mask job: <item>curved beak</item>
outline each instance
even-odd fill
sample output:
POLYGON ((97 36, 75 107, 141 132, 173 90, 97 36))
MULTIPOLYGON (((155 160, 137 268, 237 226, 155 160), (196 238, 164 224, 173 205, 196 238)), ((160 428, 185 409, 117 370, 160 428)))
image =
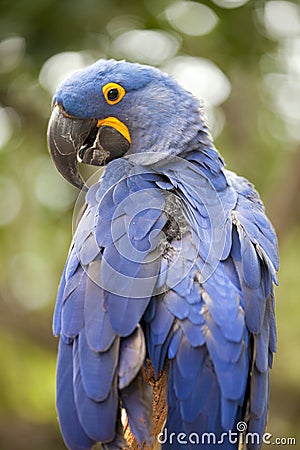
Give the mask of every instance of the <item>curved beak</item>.
POLYGON ((47 136, 48 140, 48 146, 54 163, 58 170, 65 179, 77 188, 87 190, 83 180, 78 169, 78 162, 96 166, 102 166, 115 159, 121 157, 129 150, 130 144, 130 135, 127 126, 114 117, 108 117, 102 120, 92 119, 79 119, 69 116, 60 105, 55 105, 49 121, 47 136))
POLYGON ((48 145, 52 159, 57 169, 66 180, 79 189, 85 189, 83 180, 80 175, 78 168, 77 153, 89 135, 92 129, 97 123, 97 119, 79 119, 68 117, 61 107, 55 106, 53 110, 49 121, 47 135, 48 145))

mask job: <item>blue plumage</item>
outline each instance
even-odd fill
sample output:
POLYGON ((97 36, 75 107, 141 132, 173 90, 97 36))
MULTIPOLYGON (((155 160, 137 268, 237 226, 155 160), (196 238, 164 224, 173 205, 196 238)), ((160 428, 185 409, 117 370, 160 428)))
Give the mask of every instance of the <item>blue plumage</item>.
POLYGON ((89 448, 93 445, 93 439, 86 434, 81 423, 80 423, 74 397, 73 378, 73 346, 66 344, 60 339, 58 354, 57 367, 57 406, 60 416, 60 426, 66 445, 73 450, 81 450, 89 448))
MULTIPOLYGON (((146 382, 146 359, 151 363, 155 377, 159 378, 161 371, 167 371, 167 414, 162 449, 197 448, 215 448, 205 434, 212 433, 218 438, 231 429, 235 433, 238 421, 245 420, 249 430, 262 436, 266 423, 269 394, 269 373, 276 344, 273 285, 277 283, 278 257, 276 236, 257 193, 248 181, 226 170, 213 144, 197 100, 168 76, 153 68, 124 62, 100 61, 88 68, 74 74, 58 88, 53 104, 60 110, 66 121, 76 118, 89 121, 95 127, 91 138, 82 137, 79 145, 81 153, 90 145, 96 154, 107 151, 99 144, 102 122, 110 118, 105 127, 114 127, 130 141, 129 151, 122 157, 112 157, 99 181, 86 193, 86 206, 75 232, 58 293, 53 325, 55 335, 60 335, 57 375, 57 407, 61 428, 66 444, 71 450, 90 449, 95 441, 103 442, 103 448, 114 450, 125 445, 121 421, 121 409, 125 410, 131 430, 138 442, 152 448, 155 442, 152 433, 152 388, 146 382), (114 87, 107 101, 105 88, 110 82, 114 87), (113 98, 121 85, 125 93, 120 99, 113 98), (188 441, 181 444, 177 438, 182 432, 188 441)), ((238 449, 238 444, 225 439, 220 445, 223 449, 238 449)), ((261 442, 248 448, 260 448, 261 442)))

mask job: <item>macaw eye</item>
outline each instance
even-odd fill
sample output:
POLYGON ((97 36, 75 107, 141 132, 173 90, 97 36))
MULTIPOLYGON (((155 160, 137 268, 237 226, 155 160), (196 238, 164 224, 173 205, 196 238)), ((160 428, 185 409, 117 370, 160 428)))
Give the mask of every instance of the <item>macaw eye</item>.
POLYGON ((117 100, 119 96, 119 92, 118 89, 114 88, 113 88, 109 90, 107 94, 107 99, 111 101, 113 101, 117 100))
POLYGON ((112 83, 107 83, 102 89, 104 97, 108 104, 113 105, 121 101, 125 94, 126 93, 124 88, 118 84, 116 83, 110 82, 112 83))

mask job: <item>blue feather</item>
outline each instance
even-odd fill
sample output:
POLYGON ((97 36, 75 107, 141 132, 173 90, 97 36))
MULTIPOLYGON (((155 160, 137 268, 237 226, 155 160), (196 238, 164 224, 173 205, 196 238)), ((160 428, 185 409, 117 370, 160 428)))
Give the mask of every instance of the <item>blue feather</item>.
POLYGON ((180 329, 176 329, 178 330, 174 331, 168 350, 168 357, 169 359, 173 359, 175 356, 178 350, 182 337, 182 332, 180 329))
POLYGON ((66 345, 60 340, 58 349, 57 370, 56 378, 57 382, 56 386, 57 392, 57 407, 61 429, 66 445, 73 450, 86 450, 91 449, 95 441, 87 435, 78 419, 77 411, 74 398, 73 385, 73 350, 72 345, 66 345))
MULTIPOLYGON (((211 397, 211 392, 212 388, 216 388, 216 384, 214 382, 214 376, 212 367, 209 367, 204 361, 200 370, 192 384, 191 393, 187 399, 181 403, 181 409, 183 418, 185 421, 190 423, 197 422, 197 417, 207 409, 208 414, 203 414, 202 418, 199 418, 201 423, 202 422, 206 423, 208 415, 211 419, 212 423, 212 427, 210 429, 206 424, 206 430, 215 429, 215 422, 212 417, 217 416, 217 412, 216 403, 219 407, 219 399, 218 401, 219 394, 218 389, 215 389, 215 393, 211 397), (210 402, 209 409, 207 403, 210 402)), ((203 349, 198 349, 198 358, 202 352, 203 354, 203 349)), ((188 383, 186 379, 184 383, 188 383)))
POLYGON ((126 180, 122 180, 114 185, 112 193, 113 201, 115 205, 119 205, 120 204, 126 199, 128 195, 128 191, 126 187, 126 180))
POLYGON ((124 431, 123 426, 121 420, 121 411, 120 409, 118 416, 116 427, 116 434, 114 440, 110 442, 105 444, 103 442, 101 445, 101 449, 104 450, 130 450, 125 440, 124 435, 124 431))
POLYGON ((60 282, 56 300, 56 303, 53 318, 53 322, 52 327, 54 336, 57 337, 59 334, 61 330, 61 316, 62 306, 64 299, 64 295, 63 295, 65 288, 66 283, 65 276, 66 270, 66 266, 65 266, 60 282))
POLYGON ((270 298, 270 301, 267 302, 267 308, 269 309, 270 321, 270 335, 269 348, 271 352, 275 353, 276 351, 277 336, 276 333, 276 323, 274 307, 274 301, 273 294, 270 298))
POLYGON ((232 363, 237 363, 241 355, 243 348, 242 335, 240 340, 237 342, 227 340, 224 340, 222 328, 218 326, 209 313, 206 313, 204 317, 205 319, 205 324, 204 329, 205 331, 206 343, 214 360, 214 355, 221 361, 232 363))
POLYGON ((233 285, 229 284, 227 279, 227 285, 223 285, 223 280, 226 280, 224 276, 223 268, 218 268, 214 273, 211 278, 202 284, 205 290, 202 294, 203 300, 216 324, 220 326, 221 331, 224 337, 230 341, 239 343, 241 341, 244 329, 244 316, 240 308, 238 294, 233 285), (218 277, 218 271, 222 273, 221 277, 218 277))
POLYGON ((143 317, 146 322, 148 322, 152 321, 156 313, 156 301, 155 297, 152 297, 146 310, 143 317))
POLYGON ((222 235, 222 239, 225 239, 225 243, 223 240, 224 249, 223 247, 223 252, 221 256, 221 259, 224 260, 228 258, 230 254, 232 246, 232 227, 233 229, 232 221, 228 219, 227 218, 226 223, 224 229, 224 235, 222 235))
POLYGON ((81 276, 81 283, 68 297, 65 301, 62 307, 61 321, 62 325, 61 331, 65 336, 70 337, 76 337, 84 326, 84 307, 85 277, 81 276))
POLYGON ((121 339, 121 343, 119 355, 118 374, 118 385, 119 389, 123 389, 129 385, 137 375, 141 369, 144 363, 146 354, 145 337, 140 325, 138 325, 133 334, 125 338, 121 339))
MULTIPOLYGON (((200 284, 193 279, 192 289, 190 291, 188 296, 186 296, 186 300, 189 304, 191 308, 193 307, 198 308, 201 306, 199 305, 203 306, 203 301, 201 293, 201 288, 200 284)), ((195 272, 194 275, 195 277, 195 272)))
MULTIPOLYGON (((192 264, 189 262, 185 265, 184 270, 184 272, 182 272, 182 278, 177 284, 173 286, 173 290, 178 294, 179 294, 178 298, 183 298, 188 296, 188 299, 191 291, 193 287, 194 281, 192 276, 191 275, 190 269, 192 268, 192 264)), ((170 267, 170 270, 176 270, 178 266, 176 264, 172 267, 170 267)), ((182 258, 184 257, 183 252, 180 251, 180 256, 177 258, 182 258)), ((190 254, 191 255, 192 251, 190 254)))
POLYGON ((264 316, 265 308, 265 300, 264 296, 263 287, 260 287, 256 289, 252 289, 243 283, 242 284, 242 290, 244 301, 245 313, 246 323, 249 330, 255 334, 261 331, 264 316))
MULTIPOLYGON (((173 370, 174 371, 173 378, 173 383, 174 391, 176 395, 176 400, 182 402, 192 397, 192 393, 195 386, 194 385, 195 380, 194 379, 192 383, 184 377, 178 367, 178 364, 175 365, 176 360, 173 367, 173 365, 170 366, 169 371, 173 370)), ((171 379, 171 376, 169 372, 169 379, 171 379)), ((182 409, 182 406, 180 405, 180 409, 182 409)))
POLYGON ((121 336, 127 336, 131 334, 134 330, 141 319, 149 302, 149 298, 132 298, 122 297, 112 293, 107 293, 106 300, 111 326, 115 333, 121 336))
POLYGON ((178 352, 176 358, 176 362, 179 369, 181 373, 185 379, 196 379, 202 367, 204 354, 197 348, 193 348, 185 336, 181 341, 178 352))
POLYGON ((150 329, 152 336, 153 343, 156 345, 164 343, 166 339, 174 320, 174 316, 171 313, 162 299, 158 298, 156 306, 156 313, 154 319, 150 323, 150 329))
POLYGON ((195 325, 191 323, 189 319, 185 319, 181 321, 180 322, 180 326, 183 331, 183 332, 193 347, 197 347, 203 345, 205 342, 205 338, 202 329, 198 326, 195 325))
POLYGON ((93 206, 97 206, 98 202, 96 196, 100 186, 100 184, 101 183, 97 182, 91 186, 88 191, 86 195, 86 201, 88 205, 93 206))
POLYGON ((80 263, 84 266, 86 266, 91 262, 98 256, 100 252, 100 248, 99 248, 94 235, 93 233, 90 233, 84 241, 80 250, 78 253, 78 257, 80 261, 80 263))
MULTIPOLYGON (((95 237, 99 248, 105 247, 113 244, 113 237, 111 231, 111 221, 110 219, 106 219, 100 218, 98 217, 96 222, 95 229, 95 237)), ((115 232, 118 237, 118 240, 125 232, 126 231, 122 228, 121 232, 119 234, 118 231, 117 227, 116 225, 115 232)))
POLYGON ((188 316, 189 312, 189 306, 185 298, 181 297, 175 292, 171 290, 166 293, 164 297, 164 301, 166 304, 170 312, 176 317, 180 319, 184 319, 188 316))
POLYGON ((83 273, 84 273, 81 267, 78 262, 76 269, 72 275, 67 277, 66 273, 65 287, 63 292, 63 296, 64 302, 68 297, 73 292, 81 285, 82 281, 83 273))
POLYGON ((139 373, 133 381, 129 385, 121 391, 122 404, 126 411, 130 427, 131 430, 141 446, 143 444, 149 446, 153 443, 152 428, 152 388, 144 381, 141 373, 139 373))
MULTIPOLYGON (((257 369, 261 372, 266 372, 269 366, 269 351, 270 347, 273 347, 274 341, 274 336, 270 337, 270 328, 274 326, 274 312, 271 305, 271 299, 267 299, 266 309, 264 317, 264 320, 261 332, 255 336, 255 347, 256 353, 255 358, 255 362, 257 369)), ((276 344, 276 338, 275 341, 276 344)))
POLYGON ((221 396, 221 421, 222 425, 225 430, 232 430, 234 429, 234 425, 236 418, 239 404, 235 401, 224 397, 225 396, 221 396))
POLYGON ((260 286, 261 280, 261 271, 259 258, 257 254, 256 250, 250 240, 242 236, 242 233, 240 233, 241 248, 242 260, 243 273, 244 279, 247 285, 251 288, 255 289, 260 286))
MULTIPOLYGON (((115 287, 112 286, 116 283, 116 277, 118 276, 122 277, 122 292, 120 289, 120 294, 126 295, 126 291, 123 291, 126 278, 131 282, 137 276, 140 269, 140 259, 139 252, 134 249, 125 235, 125 241, 129 248, 120 248, 119 243, 110 245, 106 247, 103 253, 103 261, 101 267, 101 275, 103 280, 104 286, 107 291, 115 292, 115 287), (109 276, 110 284, 106 280, 109 276), (134 255, 131 257, 131 252, 134 255), (123 253, 127 251, 127 253, 123 253)), ((142 259, 143 261, 146 255, 142 255, 142 259)), ((129 291, 127 295, 134 295, 129 291)))
POLYGON ((235 260, 233 261, 240 262, 241 260, 241 248, 239 236, 236 227, 233 227, 232 230, 232 238, 231 257, 235 260))
MULTIPOLYGON (((116 209, 116 206, 113 197, 113 190, 114 189, 110 188, 104 194, 99 201, 98 212, 100 218, 106 220, 110 220, 112 219, 116 209)), ((103 189, 103 187, 101 184, 99 191, 99 197, 103 189)))
POLYGON ((190 305, 188 316, 189 319, 193 325, 195 325, 199 326, 204 324, 204 319, 201 312, 202 310, 203 302, 196 304, 190 305))
POLYGON ((241 295, 241 290, 239 276, 237 270, 237 269, 231 256, 230 256, 224 261, 223 262, 223 267, 225 271, 230 283, 236 288, 238 295, 241 295))
POLYGON ((106 351, 112 344, 117 334, 113 330, 110 321, 109 316, 104 303, 105 301, 103 289, 96 284, 89 276, 87 279, 84 301, 84 316, 86 337, 90 348, 95 351, 106 351))
POLYGON ((75 232, 73 241, 74 243, 74 247, 76 251, 77 255, 80 251, 85 240, 86 240, 94 226, 95 216, 97 209, 96 207, 91 207, 88 205, 84 212, 82 217, 79 222, 75 232))
POLYGON ((74 246, 72 243, 67 260, 64 271, 66 280, 68 280, 73 276, 77 269, 79 264, 79 262, 77 254, 74 248, 74 246))
POLYGON ((264 416, 266 405, 268 400, 269 386, 269 371, 261 372, 254 366, 252 373, 251 384, 251 411, 255 417, 259 418, 264 416))
POLYGON ((144 239, 148 235, 156 221, 161 216, 162 212, 161 208, 153 209, 148 209, 148 208, 136 213, 133 217, 129 225, 128 234, 130 240, 140 240, 144 239))
POLYGON ((111 441, 114 439, 116 431, 116 423, 118 408, 118 400, 117 383, 116 376, 113 383, 108 397, 103 402, 98 402, 91 399, 87 394, 84 388, 81 371, 82 371, 79 355, 78 344, 75 339, 73 346, 73 353, 74 369, 73 382, 75 403, 80 423, 86 434, 91 437, 94 441, 107 442, 111 441))
POLYGON ((87 396, 91 399, 97 402, 103 402, 109 395, 113 385, 117 367, 119 355, 119 338, 116 338, 109 349, 104 352, 96 352, 89 348, 86 338, 85 332, 80 332, 78 340, 78 347, 80 370, 82 384, 87 396))

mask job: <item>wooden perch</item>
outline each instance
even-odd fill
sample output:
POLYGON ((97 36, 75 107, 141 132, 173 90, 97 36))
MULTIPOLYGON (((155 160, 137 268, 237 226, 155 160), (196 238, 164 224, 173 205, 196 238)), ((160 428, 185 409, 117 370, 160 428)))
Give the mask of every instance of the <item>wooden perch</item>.
POLYGON ((166 395, 167 389, 167 371, 162 372, 159 377, 155 380, 153 368, 150 361, 148 359, 147 364, 147 372, 143 367, 143 376, 146 382, 148 382, 153 388, 153 433, 154 439, 153 444, 150 448, 145 445, 140 447, 133 434, 132 435, 128 422, 125 426, 124 431, 125 438, 130 449, 131 450, 152 450, 156 447, 157 443, 157 436, 162 430, 166 419, 167 411, 166 395))

